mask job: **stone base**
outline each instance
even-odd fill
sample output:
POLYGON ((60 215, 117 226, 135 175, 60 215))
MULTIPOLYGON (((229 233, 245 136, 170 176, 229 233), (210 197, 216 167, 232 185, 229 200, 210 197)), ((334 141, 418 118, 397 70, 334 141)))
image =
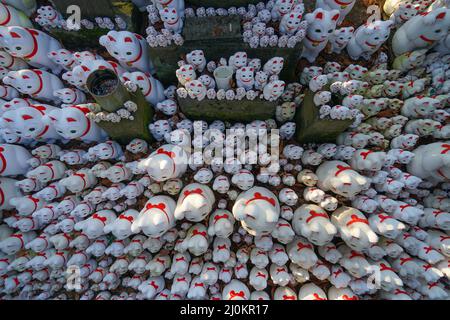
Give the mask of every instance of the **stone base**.
POLYGON ((188 98, 178 98, 178 103, 183 114, 185 114, 189 119, 211 121, 218 120, 234 122, 250 122, 254 120, 265 120, 274 118, 277 104, 276 102, 271 102, 257 98, 254 100, 246 100, 245 98, 241 100, 234 100, 230 101, 226 100, 213 100, 205 99, 201 101, 195 100, 188 98))
POLYGON ((138 106, 137 110, 133 115, 135 120, 127 120, 123 119, 118 123, 107 122, 101 121, 98 125, 107 132, 111 139, 115 140, 122 144, 127 144, 135 138, 140 138, 145 140, 150 143, 153 139, 148 127, 153 118, 154 112, 153 106, 146 101, 139 89, 136 93, 131 93, 132 99, 138 106))
POLYGON ((295 138, 300 143, 327 143, 325 142, 335 143, 338 135, 346 130, 353 122, 353 120, 339 120, 319 119, 319 108, 315 106, 313 101, 314 93, 307 89, 303 102, 295 116, 296 128, 295 138))
POLYGON ((277 47, 255 48, 250 48, 248 44, 243 42, 241 30, 240 19, 238 16, 231 16, 219 17, 192 18, 186 18, 183 34, 185 41, 182 47, 174 45, 167 47, 161 47, 149 48, 150 55, 156 70, 155 76, 166 86, 177 82, 175 72, 178 67, 177 62, 185 57, 185 55, 193 50, 199 49, 203 50, 207 61, 217 61, 221 58, 228 58, 238 51, 246 51, 249 59, 256 58, 260 58, 263 64, 275 56, 284 57, 284 69, 280 75, 280 79, 288 82, 297 81, 295 74, 298 54, 300 53, 300 46, 298 45, 294 48, 281 48, 277 47))
POLYGON ((208 8, 208 7, 221 8, 228 8, 233 6, 237 7, 241 7, 242 6, 246 7, 250 4, 256 4, 261 1, 259 0, 228 0, 224 1, 220 0, 186 0, 186 4, 188 7, 191 6, 203 7, 208 8))
MULTIPOLYGON (((113 20, 116 15, 121 16, 127 24, 127 30, 133 32, 141 33, 146 31, 141 30, 143 27, 143 22, 146 17, 146 13, 141 13, 131 2, 117 1, 113 2, 107 1, 107 4, 100 4, 104 1, 96 5, 88 5, 82 4, 86 1, 78 1, 82 11, 82 17, 93 19, 95 16, 109 17, 113 20), (88 10, 89 14, 83 15, 83 10, 88 10), (103 13, 96 14, 98 12, 102 12, 103 9, 103 13)), ((76 51, 81 51, 81 48, 97 48, 104 49, 99 43, 99 38, 103 35, 107 34, 110 30, 96 27, 91 30, 84 28, 78 31, 68 31, 63 29, 53 28, 49 30, 50 34, 62 42, 65 48, 76 51)), ((77 1, 70 1, 70 4, 77 4, 77 1)), ((61 4, 59 5, 65 8, 66 4, 61 4)))

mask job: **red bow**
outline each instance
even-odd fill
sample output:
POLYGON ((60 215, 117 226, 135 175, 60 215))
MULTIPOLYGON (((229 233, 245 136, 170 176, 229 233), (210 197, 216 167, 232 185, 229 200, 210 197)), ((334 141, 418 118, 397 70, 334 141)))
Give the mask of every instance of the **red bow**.
POLYGON ((124 220, 128 220, 131 224, 132 223, 134 219, 133 216, 128 216, 122 215, 118 218, 124 220))
POLYGON ((86 179, 85 178, 85 174, 81 173, 74 173, 74 176, 79 176, 83 181, 83 189, 85 189, 87 185, 86 179))
POLYGON ((16 277, 12 279, 14 280, 12 281, 14 281, 16 286, 19 286, 20 284, 20 283, 17 277, 16 277))
POLYGON ((107 223, 105 223, 107 219, 108 218, 100 216, 96 213, 92 215, 92 218, 95 219, 100 220, 104 225, 107 223))
POLYGON ((408 293, 406 291, 398 289, 397 288, 394 292, 395 295, 401 294, 405 294, 408 295, 408 293))
POLYGON ((408 207, 412 207, 411 206, 410 204, 407 204, 399 206, 400 210, 401 211, 402 211, 408 207))
POLYGON ((164 203, 155 204, 149 203, 146 205, 146 209, 149 210, 155 208, 160 209, 158 210, 163 210, 163 212, 166 207, 164 203))
POLYGON ((299 251, 303 249, 312 249, 312 246, 309 244, 304 244, 300 242, 298 242, 297 245, 297 251, 299 251))
POLYGON ((156 204, 148 203, 146 206, 146 210, 155 209, 153 208, 161 210, 165 215, 168 222, 170 222, 170 219, 166 211, 165 212, 166 205, 164 203, 160 203, 156 204))
POLYGON ((407 258, 400 258, 400 265, 402 265, 407 262, 410 261, 414 260, 410 257, 405 257, 407 258))
POLYGON ((346 167, 345 167, 341 165, 337 165, 336 169, 337 168, 338 169, 335 174, 336 177, 341 173, 344 171, 348 170, 352 170, 352 168, 350 166, 346 167))
POLYGON ((256 278, 257 277, 267 278, 266 277, 266 275, 265 274, 261 272, 257 272, 256 278))
MULTIPOLYGON (((170 151, 167 151, 162 148, 161 148, 156 151, 157 154, 163 154, 169 156, 172 160, 175 156, 175 153, 170 151)), ((172 170, 174 174, 176 170, 176 166, 175 161, 171 161, 173 162, 173 166, 172 170)))
POLYGON ((351 220, 345 225, 349 226, 354 223, 363 223, 368 225, 368 220, 364 218, 360 218, 356 215, 351 215, 351 220))
POLYGON ((432 283, 428 285, 428 289, 430 289, 438 285, 438 282, 433 282, 435 283, 432 283))
POLYGON ((195 282, 194 287, 204 287, 204 284, 202 283, 196 283, 195 282))
POLYGON ((177 282, 183 282, 181 281, 187 282, 185 277, 181 277, 183 278, 177 278, 177 282))
POLYGON ((349 259, 352 259, 356 257, 363 257, 364 259, 364 255, 358 252, 352 250, 351 252, 351 256, 350 254, 349 259))
POLYGON ((223 219, 228 219, 228 214, 224 213, 226 214, 220 215, 216 215, 214 218, 214 222, 215 224, 218 220, 223 219))
POLYGON ((316 293, 313 294, 314 300, 328 300, 326 298, 322 298, 316 293))
POLYGON ((153 288, 154 287, 156 291, 159 287, 154 281, 150 281, 149 285, 150 284, 153 288))
POLYGON ((236 269, 238 271, 243 268, 244 268, 244 265, 240 264, 242 265, 237 266, 236 269))
POLYGON ((165 265, 165 261, 159 258, 156 258, 156 262, 158 262, 164 265, 165 265))
POLYGON ((347 295, 343 295, 342 298, 344 300, 359 300, 357 296, 354 296, 350 297, 347 295))
POLYGON ((379 214, 378 216, 380 220, 380 223, 383 223, 386 219, 390 219, 391 217, 387 215, 385 215, 379 214))
POLYGON ((261 193, 257 192, 254 194, 254 198, 247 201, 246 204, 246 205, 252 201, 257 200, 264 200, 268 202, 273 206, 275 207, 275 200, 273 198, 262 196, 261 193))
POLYGON ((55 173, 53 168, 53 164, 49 163, 44 164, 42 165, 48 167, 51 171, 51 179, 54 179, 55 177, 55 173))
POLYGON ((159 154, 163 154, 169 156, 170 158, 174 158, 175 156, 175 154, 173 152, 164 150, 165 149, 161 148, 157 150, 156 153, 159 154))
POLYGON ((206 231, 203 231, 201 232, 196 229, 194 230, 193 231, 192 237, 193 236, 200 235, 206 238, 206 231))
POLYGON ((431 264, 424 264, 423 267, 425 271, 429 271, 427 270, 433 267, 431 264))
POLYGON ((246 298, 245 297, 245 293, 242 291, 236 292, 233 290, 231 290, 229 294, 230 295, 230 299, 232 299, 236 297, 246 298))
POLYGON ((430 246, 429 247, 425 247, 422 249, 424 249, 426 254, 427 254, 434 249, 430 246))
POLYGON ((450 150, 450 144, 443 144, 440 146, 444 149, 441 151, 441 154, 447 154, 450 150))
POLYGON ((28 196, 28 200, 29 199, 33 202, 34 206, 33 212, 36 211, 38 202, 39 202, 39 199, 35 198, 32 196, 28 196))
POLYGON ((343 272, 342 271, 341 269, 339 270, 338 270, 334 272, 333 273, 334 277, 336 277, 343 272))
POLYGON ((383 263, 380 263, 380 270, 383 271, 390 271, 395 272, 395 270, 389 267, 383 263))
POLYGON ((185 197, 186 197, 192 194, 199 194, 203 196, 203 191, 199 188, 192 190, 187 190, 183 192, 185 193, 183 193, 185 197))
POLYGON ((296 297, 293 295, 283 295, 283 300, 296 300, 296 297))
POLYGON ((370 150, 366 152, 361 152, 360 155, 364 160, 366 160, 369 154, 373 153, 373 151, 370 151, 370 150))
MULTIPOLYGON (((64 233, 63 232, 62 236, 65 237, 68 242, 70 242, 72 239, 68 234, 64 233)), ((105 219, 106 221, 106 218, 105 219)))
POLYGON ((436 210, 431 213, 436 217, 441 214, 445 212, 440 210, 436 210))
POLYGON ((284 272, 287 271, 283 268, 277 268, 277 270, 276 268, 277 274, 281 272, 284 272))
POLYGON ((226 250, 227 248, 227 246, 225 245, 220 246, 222 245, 220 245, 216 248, 219 250, 226 250))
POLYGON ((325 213, 319 213, 313 210, 310 210, 309 212, 310 216, 307 218, 306 222, 309 223, 310 221, 311 220, 317 217, 321 217, 328 218, 328 215, 325 213))
POLYGON ((185 261, 185 258, 183 257, 178 258, 174 259, 177 261, 175 262, 184 261, 185 261))
POLYGON ((214 267, 207 267, 207 271, 216 271, 216 268, 214 267))

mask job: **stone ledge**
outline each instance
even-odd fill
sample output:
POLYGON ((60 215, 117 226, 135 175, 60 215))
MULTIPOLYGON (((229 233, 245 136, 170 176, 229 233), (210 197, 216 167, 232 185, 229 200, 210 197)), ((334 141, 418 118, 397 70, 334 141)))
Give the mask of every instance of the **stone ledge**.
POLYGON ((330 142, 335 143, 338 135, 343 132, 355 121, 351 119, 345 120, 319 119, 319 108, 315 106, 313 101, 314 93, 307 89, 302 105, 298 109, 295 116, 296 128, 295 139, 300 143, 321 143, 330 142))
POLYGON ((230 101, 226 100, 213 100, 205 99, 201 101, 195 100, 188 98, 178 98, 178 102, 181 110, 189 119, 196 120, 214 121, 215 120, 243 122, 250 122, 254 120, 265 120, 274 118, 276 109, 277 103, 259 99, 251 100, 244 99, 240 100, 234 100, 230 101))

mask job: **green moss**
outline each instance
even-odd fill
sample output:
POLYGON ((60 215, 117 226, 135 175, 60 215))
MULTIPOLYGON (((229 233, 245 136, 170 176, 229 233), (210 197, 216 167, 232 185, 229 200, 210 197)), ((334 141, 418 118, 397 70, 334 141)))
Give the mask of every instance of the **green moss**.
POLYGON ((297 81, 295 74, 298 53, 300 52, 299 46, 292 48, 266 47, 267 48, 250 48, 248 44, 243 42, 242 38, 240 21, 238 17, 234 16, 227 16, 224 17, 187 18, 185 27, 183 33, 185 40, 183 46, 176 46, 149 48, 149 52, 156 69, 156 77, 166 85, 169 85, 177 82, 175 72, 178 67, 177 62, 185 56, 189 52, 200 48, 204 51, 207 61, 217 61, 222 57, 227 58, 238 51, 245 51, 250 59, 255 58, 260 58, 263 64, 271 58, 276 56, 283 57, 285 61, 283 70, 279 77, 287 82, 297 81))
POLYGON ((178 102, 181 110, 188 118, 198 120, 213 121, 219 119, 225 121, 229 121, 250 122, 254 120, 266 120, 274 117, 277 104, 274 102, 265 101, 258 98, 254 100, 249 100, 245 99, 241 100, 234 100, 230 101, 226 100, 213 100, 205 99, 201 101, 195 100, 188 98, 182 99, 178 97, 178 102))
POLYGON ((186 0, 187 7, 188 6, 195 6, 199 7, 201 6, 206 7, 223 8, 221 7, 228 8, 234 6, 238 7, 243 6, 247 7, 249 3, 250 4, 256 4, 261 1, 259 0, 225 0, 227 1, 219 0, 186 0))
MULTIPOLYGON (((105 16, 109 17, 113 20, 116 15, 121 16, 127 24, 127 30, 134 32, 141 33, 143 32, 144 24, 143 25, 145 13, 141 13, 131 2, 119 1, 115 1, 111 2, 107 1, 95 1, 95 5, 85 4, 86 0, 80 1, 71 1, 61 0, 61 4, 60 2, 57 8, 61 7, 61 12, 65 12, 65 8, 72 4, 79 4, 82 11, 82 17, 84 17, 92 19, 97 16, 105 16)), ((60 40, 67 49, 79 51, 81 46, 83 48, 101 48, 101 47, 98 41, 101 36, 107 34, 109 30, 96 27, 92 29, 83 28, 78 31, 70 31, 59 29, 51 29, 50 32, 53 36, 60 40)))
POLYGON ((297 126, 295 135, 296 139, 299 143, 313 143, 335 142, 338 135, 346 130, 353 122, 353 120, 339 120, 319 119, 319 108, 313 103, 314 92, 307 90, 302 104, 296 112, 295 121, 297 126))
POLYGON ((96 28, 92 29, 82 29, 78 31, 69 31, 61 29, 51 29, 50 33, 56 38, 60 40, 64 47, 70 50, 80 50, 80 45, 83 47, 94 48, 99 46, 99 38, 104 35, 110 30, 107 29, 96 28))
POLYGON ((135 93, 131 93, 132 100, 139 106, 137 110, 133 115, 135 120, 127 120, 123 119, 118 123, 104 122, 100 122, 99 126, 105 130, 111 138, 123 144, 127 144, 135 138, 140 138, 145 140, 150 143, 153 142, 153 138, 149 131, 148 126, 153 119, 154 111, 153 106, 146 101, 145 98, 140 90, 135 93))

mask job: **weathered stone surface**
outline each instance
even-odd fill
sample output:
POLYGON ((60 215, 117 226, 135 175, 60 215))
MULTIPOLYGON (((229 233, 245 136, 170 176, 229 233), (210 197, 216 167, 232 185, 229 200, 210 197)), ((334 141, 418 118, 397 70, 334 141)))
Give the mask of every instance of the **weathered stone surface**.
POLYGON ((91 30, 87 29, 83 29, 78 31, 69 31, 61 29, 51 29, 49 32, 63 44, 65 48, 72 50, 77 50, 81 44, 86 48, 94 48, 100 46, 98 41, 99 37, 106 34, 109 30, 98 28, 97 27, 91 30))
POLYGON ((319 119, 319 108, 315 107, 313 100, 314 94, 311 90, 307 90, 302 104, 296 113, 295 120, 297 126, 295 135, 296 139, 299 143, 314 143, 335 142, 338 135, 346 130, 353 122, 353 120, 339 120, 319 119))
POLYGON ((300 51, 299 46, 294 48, 281 48, 277 47, 255 48, 250 48, 242 39, 240 20, 237 16, 227 16, 225 17, 217 17, 187 18, 183 33, 185 40, 183 46, 176 46, 149 48, 150 55, 155 66, 157 78, 166 85, 169 85, 177 82, 175 71, 178 67, 176 63, 192 50, 201 49, 204 51, 207 61, 215 60, 216 61, 223 57, 227 58, 238 51, 244 51, 248 53, 249 58, 260 58, 263 63, 275 56, 279 56, 285 59, 284 67, 280 77, 283 80, 291 82, 296 80, 295 73, 295 68, 297 61, 297 56, 300 51))
POLYGON ((146 101, 140 89, 134 93, 130 93, 131 99, 133 101, 138 105, 138 110, 133 115, 135 120, 127 120, 123 119, 118 123, 104 122, 100 122, 99 126, 103 128, 109 135, 113 139, 125 145, 135 138, 140 138, 150 142, 154 141, 150 133, 148 127, 153 118, 154 112, 153 106, 146 101))
POLYGON ((224 1, 220 0, 186 0, 187 7, 188 6, 195 6, 199 7, 201 6, 205 7, 224 8, 228 8, 234 6, 238 7, 243 6, 248 6, 248 4, 256 4, 261 1, 259 0, 228 0, 224 1))
POLYGON ((230 101, 226 100, 213 100, 205 99, 201 101, 185 98, 184 99, 178 98, 178 102, 181 110, 188 118, 198 120, 213 121, 219 119, 225 121, 229 121, 250 122, 254 120, 266 120, 274 117, 276 109, 277 103, 259 99, 251 100, 234 100, 230 101))
MULTIPOLYGON (((98 16, 105 17, 110 17, 112 20, 117 15, 123 18, 127 25, 127 30, 134 32, 143 33, 143 22, 146 17, 146 13, 141 13, 131 2, 117 1, 106 1, 108 0, 94 1, 83 0, 79 1, 66 1, 59 0, 55 3, 58 3, 57 8, 65 15, 67 6, 72 4, 76 4, 80 5, 82 18, 87 18, 92 19, 98 16), (83 3, 88 1, 88 5, 83 3)), ((80 48, 97 48, 102 49, 99 43, 99 38, 109 32, 109 30, 96 27, 91 30, 84 28, 78 31, 70 31, 54 28, 50 29, 50 32, 53 36, 61 41, 65 48, 76 51, 80 51, 80 48)))
POLYGON ((116 11, 115 6, 115 2, 119 2, 121 1, 98 0, 93 1, 91 0, 56 0, 52 1, 55 6, 57 10, 67 17, 70 14, 67 14, 67 8, 72 5, 78 5, 81 10, 81 14, 82 18, 94 18, 100 16, 114 17, 116 11))
POLYGON ((236 15, 229 15, 231 16, 216 17, 218 16, 210 17, 196 17, 192 18, 190 17, 186 18, 183 30, 183 34, 185 41, 206 41, 210 40, 217 41, 225 39, 240 39, 242 34, 241 30, 240 17, 236 15))

